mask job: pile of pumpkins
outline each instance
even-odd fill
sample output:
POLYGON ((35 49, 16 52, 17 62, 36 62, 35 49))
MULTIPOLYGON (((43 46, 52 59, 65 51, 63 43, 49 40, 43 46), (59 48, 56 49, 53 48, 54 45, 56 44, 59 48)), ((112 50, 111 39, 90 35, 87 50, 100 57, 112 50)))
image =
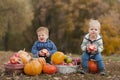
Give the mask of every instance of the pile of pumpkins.
MULTIPOLYGON (((51 57, 51 60, 52 64, 50 64, 46 63, 46 62, 45 58, 41 57, 37 58, 32 58, 30 54, 27 52, 23 50, 21 50, 19 51, 12 56, 9 61, 11 64, 24 64, 24 72, 25 74, 34 76, 35 75, 41 74, 42 72, 48 74, 53 74, 57 72, 57 67, 54 65, 59 65, 60 64, 64 61, 65 57, 64 53, 62 52, 58 52, 60 51, 55 52, 51 57)), ((92 70, 93 68, 94 70, 93 69, 94 73, 97 69, 97 66, 92 62, 89 62, 88 66, 89 65, 91 72, 92 70)))
POLYGON ((46 63, 46 62, 45 58, 41 57, 37 58, 32 58, 30 54, 27 52, 23 50, 21 50, 16 53, 11 57, 10 58, 8 63, 16 65, 14 64, 24 64, 24 72, 25 74, 34 76, 35 75, 41 74, 42 72, 48 74, 52 74, 57 72, 57 69, 55 65, 50 64, 46 63))

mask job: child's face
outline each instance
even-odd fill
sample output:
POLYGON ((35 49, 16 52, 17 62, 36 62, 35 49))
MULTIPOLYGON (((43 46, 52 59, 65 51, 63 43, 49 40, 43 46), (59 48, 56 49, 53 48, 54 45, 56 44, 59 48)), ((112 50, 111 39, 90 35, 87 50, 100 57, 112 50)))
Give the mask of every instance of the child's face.
POLYGON ((92 36, 97 36, 100 32, 100 31, 99 27, 95 26, 90 26, 89 29, 89 34, 92 36))
POLYGON ((46 42, 48 38, 48 34, 46 33, 44 32, 46 31, 39 31, 38 33, 37 31, 38 39, 40 42, 46 42))

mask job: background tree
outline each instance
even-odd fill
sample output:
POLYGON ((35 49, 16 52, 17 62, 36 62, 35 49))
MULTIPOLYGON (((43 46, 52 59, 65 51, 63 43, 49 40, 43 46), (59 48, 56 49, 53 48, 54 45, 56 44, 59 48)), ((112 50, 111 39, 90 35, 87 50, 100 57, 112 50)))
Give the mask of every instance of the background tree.
POLYGON ((17 0, 10 1, 8 0, 6 1, 1 1, 0 6, 1 4, 0 11, 1 11, 0 16, 0 30, 1 30, 0 34, 2 37, 0 43, 1 44, 2 44, 0 48, 3 49, 8 50, 17 50, 25 48, 30 51, 32 46, 34 42, 37 38, 36 33, 36 29, 41 26, 45 26, 49 28, 50 32, 50 39, 52 39, 55 43, 58 48, 58 50, 62 51, 66 53, 82 53, 80 47, 83 37, 87 32, 88 28, 88 22, 91 18, 96 19, 97 19, 101 22, 102 26, 102 33, 104 41, 104 49, 105 47, 103 54, 109 55, 115 53, 120 53, 119 48, 119 43, 120 35, 119 37, 120 31, 119 25, 120 19, 119 20, 120 15, 119 0, 89 0, 91 1, 85 0, 24 0, 15 1, 17 0), (33 22, 32 23, 32 24, 29 23, 33 22))
MULTIPOLYGON (((108 15, 110 14, 109 11, 114 11, 114 9, 110 6, 114 6, 115 8, 119 7, 117 6, 116 7, 114 5, 118 5, 113 3, 116 3, 116 1, 102 0, 91 0, 93 1, 81 0, 82 1, 78 0, 57 0, 59 1, 53 0, 40 0, 42 1, 36 0, 36 2, 32 1, 34 2, 35 15, 34 15, 35 17, 33 21, 33 25, 34 33, 37 27, 38 28, 40 26, 47 26, 50 30, 50 38, 55 42, 58 47, 58 49, 66 52, 81 53, 80 45, 83 37, 85 35, 87 28, 87 26, 85 22, 87 19, 87 21, 92 18, 95 19, 99 19, 102 23, 102 18, 101 16, 105 17, 104 14, 108 15)), ((105 53, 106 51, 106 45, 105 47, 105 53)), ((107 19, 104 18, 105 22, 107 19)), ((33 38, 33 42, 35 39, 36 38, 33 38)), ((105 44, 106 42, 108 40, 105 40, 105 44)), ((110 52, 109 52, 110 54, 112 53, 110 52)), ((104 33, 104 28, 103 31, 104 33)), ((107 36, 106 33, 105 35, 107 36)))
POLYGON ((29 0, 23 1, 25 0, 11 0, 13 1, 7 0, 0 0, 0 43, 1 47, 0 48, 6 50, 10 49, 12 50, 19 49, 25 46, 26 45, 25 42, 26 43, 24 39, 23 37, 22 39, 23 34, 22 34, 25 29, 26 31, 26 29, 30 24, 31 26, 31 20, 33 17, 32 8, 30 4, 30 1, 29 0), (21 43, 24 43, 24 44, 21 45, 21 43))

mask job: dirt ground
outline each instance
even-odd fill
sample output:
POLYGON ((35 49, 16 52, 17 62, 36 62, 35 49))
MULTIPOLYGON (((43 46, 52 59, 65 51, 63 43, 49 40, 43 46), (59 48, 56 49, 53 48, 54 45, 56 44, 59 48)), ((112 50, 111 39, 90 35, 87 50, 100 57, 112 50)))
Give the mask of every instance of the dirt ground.
POLYGON ((44 73, 34 76, 30 76, 26 75, 23 73, 19 74, 13 73, 6 73, 4 67, 4 63, 8 61, 10 56, 14 53, 10 51, 8 52, 0 51, 0 80, 120 80, 120 55, 104 56, 104 61, 106 69, 106 73, 108 73, 104 76, 102 76, 98 73, 99 74, 88 74, 84 75, 79 73, 63 74, 57 72, 57 73, 51 75, 45 74, 44 73))

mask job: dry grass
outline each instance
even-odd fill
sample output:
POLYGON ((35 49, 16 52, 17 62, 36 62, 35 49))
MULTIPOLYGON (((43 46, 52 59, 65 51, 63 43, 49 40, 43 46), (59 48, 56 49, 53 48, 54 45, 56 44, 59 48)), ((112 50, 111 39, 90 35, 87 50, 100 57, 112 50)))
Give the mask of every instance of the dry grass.
POLYGON ((14 73, 12 74, 5 74, 4 69, 4 68, 3 64, 8 61, 10 57, 14 52, 9 51, 9 52, 0 51, 0 79, 3 80, 119 80, 120 78, 120 71, 119 73, 120 69, 120 56, 106 56, 104 57, 106 69, 107 75, 103 76, 102 76, 99 74, 91 74, 83 75, 78 73, 66 74, 62 74, 58 73, 50 75, 46 74, 42 74, 34 76, 30 76, 23 74, 25 73, 19 74, 20 75, 14 73))

